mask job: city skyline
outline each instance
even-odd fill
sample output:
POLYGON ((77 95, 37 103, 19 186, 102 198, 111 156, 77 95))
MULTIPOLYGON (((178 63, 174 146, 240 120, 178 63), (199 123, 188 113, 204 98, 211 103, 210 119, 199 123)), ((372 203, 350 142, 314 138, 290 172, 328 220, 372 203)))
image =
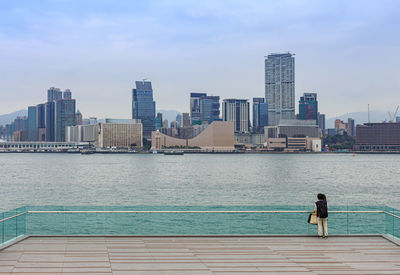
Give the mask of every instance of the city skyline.
POLYGON ((397 15, 400 5, 397 1, 384 1, 377 3, 366 3, 362 1, 338 1, 331 3, 317 1, 255 2, 233 1, 215 3, 210 1, 181 3, 174 1, 165 2, 153 1, 132 4, 124 1, 95 3, 86 0, 75 5, 71 2, 45 2, 38 5, 25 1, 13 2, 0 3, 0 57, 2 61, 0 67, 2 100, 0 106, 1 114, 9 113, 44 100, 40 94, 49 87, 69 87, 74 93, 80 110, 89 117, 101 114, 105 117, 130 117, 130 92, 136 79, 147 78, 154 83, 154 100, 159 103, 158 108, 188 112, 187 100, 189 92, 201 92, 226 98, 245 98, 262 97, 264 93, 264 56, 270 53, 289 51, 296 54, 296 101, 304 93, 317 92, 319 99, 319 109, 330 118, 350 112, 366 111, 368 102, 373 109, 385 111, 394 109, 400 100, 400 84, 396 75, 400 58, 396 51, 400 39, 393 35, 399 23, 397 15))

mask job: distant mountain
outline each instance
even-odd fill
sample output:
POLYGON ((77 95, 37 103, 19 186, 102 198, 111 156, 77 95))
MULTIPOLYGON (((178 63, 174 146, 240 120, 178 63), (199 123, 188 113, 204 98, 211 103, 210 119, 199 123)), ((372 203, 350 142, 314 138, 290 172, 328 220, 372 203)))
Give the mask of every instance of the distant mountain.
POLYGON ((10 124, 16 117, 21 116, 26 116, 28 115, 28 111, 25 109, 11 113, 2 115, 0 115, 0 125, 3 125, 10 124))
POLYGON ((178 114, 182 114, 182 112, 175 110, 166 110, 160 109, 162 110, 157 110, 157 113, 162 113, 163 117, 163 120, 167 119, 169 123, 176 120, 177 113, 178 114))
MULTIPOLYGON (((368 112, 354 112, 346 114, 340 116, 326 119, 326 128, 334 128, 334 123, 335 119, 340 119, 347 123, 347 118, 351 118, 355 120, 355 125, 360 124, 367 123, 368 121, 368 112)), ((370 114, 370 122, 381 122, 386 120, 387 121, 389 120, 389 116, 388 113, 379 111, 371 111, 370 114)))

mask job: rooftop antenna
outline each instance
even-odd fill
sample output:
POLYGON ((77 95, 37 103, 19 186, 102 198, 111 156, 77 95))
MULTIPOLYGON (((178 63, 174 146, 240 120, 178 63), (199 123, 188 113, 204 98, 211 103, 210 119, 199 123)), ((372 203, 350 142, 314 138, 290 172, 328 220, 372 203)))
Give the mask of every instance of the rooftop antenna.
POLYGON ((368 123, 370 123, 370 104, 368 104, 368 123))

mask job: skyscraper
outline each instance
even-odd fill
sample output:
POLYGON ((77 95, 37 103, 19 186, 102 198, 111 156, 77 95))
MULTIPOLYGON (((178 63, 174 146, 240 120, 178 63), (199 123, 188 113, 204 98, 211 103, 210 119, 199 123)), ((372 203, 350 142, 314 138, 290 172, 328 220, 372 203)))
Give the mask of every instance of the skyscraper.
POLYGON ((46 141, 55 141, 55 101, 50 101, 45 103, 45 114, 46 136, 46 141))
POLYGON ((234 126, 235 132, 249 132, 250 121, 249 120, 249 103, 247 99, 224 99, 222 105, 222 121, 234 121, 234 126))
POLYGON ((278 125, 281 119, 295 119, 295 67, 294 58, 291 53, 285 53, 283 54, 269 54, 265 60, 265 95, 266 103, 268 103, 268 125, 272 126, 274 125, 278 125))
POLYGON ((157 113, 157 115, 155 119, 155 130, 157 130, 163 127, 162 122, 163 122, 163 118, 162 113, 157 113))
POLYGON ((347 127, 346 131, 349 136, 355 136, 356 132, 355 134, 355 120, 351 118, 348 118, 347 127))
POLYGON ((182 126, 185 127, 189 127, 191 123, 190 122, 190 117, 189 113, 182 113, 182 126))
POLYGON ((299 104, 299 119, 304 120, 315 120, 317 125, 318 123, 318 107, 317 94, 315 93, 305 93, 300 97, 299 104))
POLYGON ((153 99, 153 92, 151 82, 147 81, 136 81, 136 89, 133 89, 132 94, 132 119, 140 119, 143 126, 143 137, 147 138, 151 138, 151 134, 155 129, 155 115, 156 105, 153 99))
POLYGON ((55 141, 65 141, 65 132, 66 126, 75 126, 76 124, 76 108, 75 99, 63 99, 55 101, 55 141))
POLYGON ((60 89, 58 88, 52 87, 48 89, 48 99, 47 101, 49 102, 58 100, 62 99, 62 93, 60 89))
POLYGON ((264 131, 264 127, 269 125, 268 124, 268 104, 266 103, 265 102, 264 98, 253 98, 253 131, 259 133, 263 133, 264 131))
POLYGON ((319 129, 324 130, 325 130, 326 126, 325 125, 325 114, 322 114, 318 113, 318 121, 319 129))
POLYGON ((220 97, 218 96, 204 96, 200 98, 200 118, 202 123, 204 122, 211 123, 216 120, 219 120, 220 112, 220 97))
POLYGON ((208 95, 205 93, 190 93, 190 113, 191 123, 194 124, 201 124, 201 119, 200 102, 200 98, 208 95))
POLYGON ((68 89, 66 89, 63 93, 63 99, 72 99, 72 94, 70 90, 68 89))
POLYGON ((28 141, 36 141, 38 140, 38 136, 37 117, 37 107, 35 106, 29 106, 28 109, 28 141))

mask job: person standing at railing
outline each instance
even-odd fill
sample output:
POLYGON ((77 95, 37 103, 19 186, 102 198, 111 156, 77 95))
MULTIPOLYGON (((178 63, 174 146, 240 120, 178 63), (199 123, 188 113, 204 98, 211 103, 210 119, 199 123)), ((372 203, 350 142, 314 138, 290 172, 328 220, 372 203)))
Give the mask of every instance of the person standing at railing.
POLYGON ((327 225, 328 215, 328 208, 326 196, 323 194, 319 193, 317 196, 318 200, 315 204, 315 211, 317 214, 317 218, 318 236, 323 238, 327 238, 328 236, 328 229, 327 225))

